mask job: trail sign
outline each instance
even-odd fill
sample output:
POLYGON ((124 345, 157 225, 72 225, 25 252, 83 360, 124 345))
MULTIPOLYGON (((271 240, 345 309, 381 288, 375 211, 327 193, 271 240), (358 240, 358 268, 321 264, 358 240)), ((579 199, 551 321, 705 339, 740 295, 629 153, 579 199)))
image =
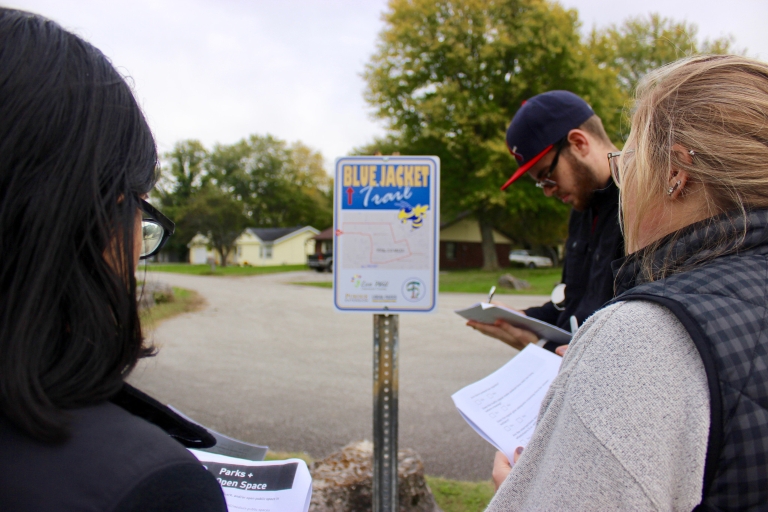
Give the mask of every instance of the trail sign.
POLYGON ((431 156, 383 156, 379 157, 343 157, 336 160, 334 202, 334 304, 337 310, 375 313, 430 312, 436 310, 438 285, 439 198, 439 158, 431 156))

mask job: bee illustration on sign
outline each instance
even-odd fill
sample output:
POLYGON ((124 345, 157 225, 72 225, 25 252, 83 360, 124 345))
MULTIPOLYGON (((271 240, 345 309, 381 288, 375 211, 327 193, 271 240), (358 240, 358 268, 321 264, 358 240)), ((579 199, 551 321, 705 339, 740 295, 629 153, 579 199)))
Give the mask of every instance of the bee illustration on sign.
POLYGON ((411 228, 414 230, 419 228, 423 225, 424 218, 429 208, 429 205, 416 205, 415 207, 404 201, 400 201, 397 205, 401 208, 398 214, 398 218, 402 223, 411 222, 411 228))

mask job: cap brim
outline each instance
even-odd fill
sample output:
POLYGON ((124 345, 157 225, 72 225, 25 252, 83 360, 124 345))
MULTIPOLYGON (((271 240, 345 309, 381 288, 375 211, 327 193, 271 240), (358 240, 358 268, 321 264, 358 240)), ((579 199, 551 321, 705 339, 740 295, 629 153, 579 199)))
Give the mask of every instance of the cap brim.
POLYGON ((548 145, 544 150, 534 157, 528 162, 519 167, 515 172, 503 186, 502 184, 501 190, 504 190, 526 173, 526 172, 554 147, 554 145, 548 145))

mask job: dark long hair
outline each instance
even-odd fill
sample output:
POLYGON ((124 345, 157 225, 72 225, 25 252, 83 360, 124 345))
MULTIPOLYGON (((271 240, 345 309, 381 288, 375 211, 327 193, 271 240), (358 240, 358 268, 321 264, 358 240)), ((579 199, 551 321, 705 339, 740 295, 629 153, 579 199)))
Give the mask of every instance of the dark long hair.
POLYGON ((156 179, 157 154, 154 139, 128 85, 100 51, 50 20, 25 12, 0 8, 0 413, 29 435, 44 441, 60 441, 68 437, 67 410, 103 402, 117 392, 138 359, 151 351, 144 346, 137 310, 133 254, 138 197, 149 192, 156 179))

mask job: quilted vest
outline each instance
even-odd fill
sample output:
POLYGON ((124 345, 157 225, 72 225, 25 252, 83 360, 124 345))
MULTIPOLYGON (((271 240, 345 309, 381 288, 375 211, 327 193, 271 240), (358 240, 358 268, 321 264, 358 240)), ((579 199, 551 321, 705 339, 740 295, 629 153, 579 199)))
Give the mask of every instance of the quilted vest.
POLYGON ((710 393, 711 416, 702 501, 696 510, 768 510, 768 209, 748 213, 746 228, 742 216, 735 223, 719 217, 713 224, 692 226, 678 239, 655 253, 673 256, 682 270, 664 279, 643 283, 637 275, 637 264, 626 264, 617 272, 617 298, 613 301, 644 300, 663 305, 676 315, 694 341, 705 367, 710 393), (733 235, 729 248, 715 252, 706 248, 706 240, 725 233, 733 235))

